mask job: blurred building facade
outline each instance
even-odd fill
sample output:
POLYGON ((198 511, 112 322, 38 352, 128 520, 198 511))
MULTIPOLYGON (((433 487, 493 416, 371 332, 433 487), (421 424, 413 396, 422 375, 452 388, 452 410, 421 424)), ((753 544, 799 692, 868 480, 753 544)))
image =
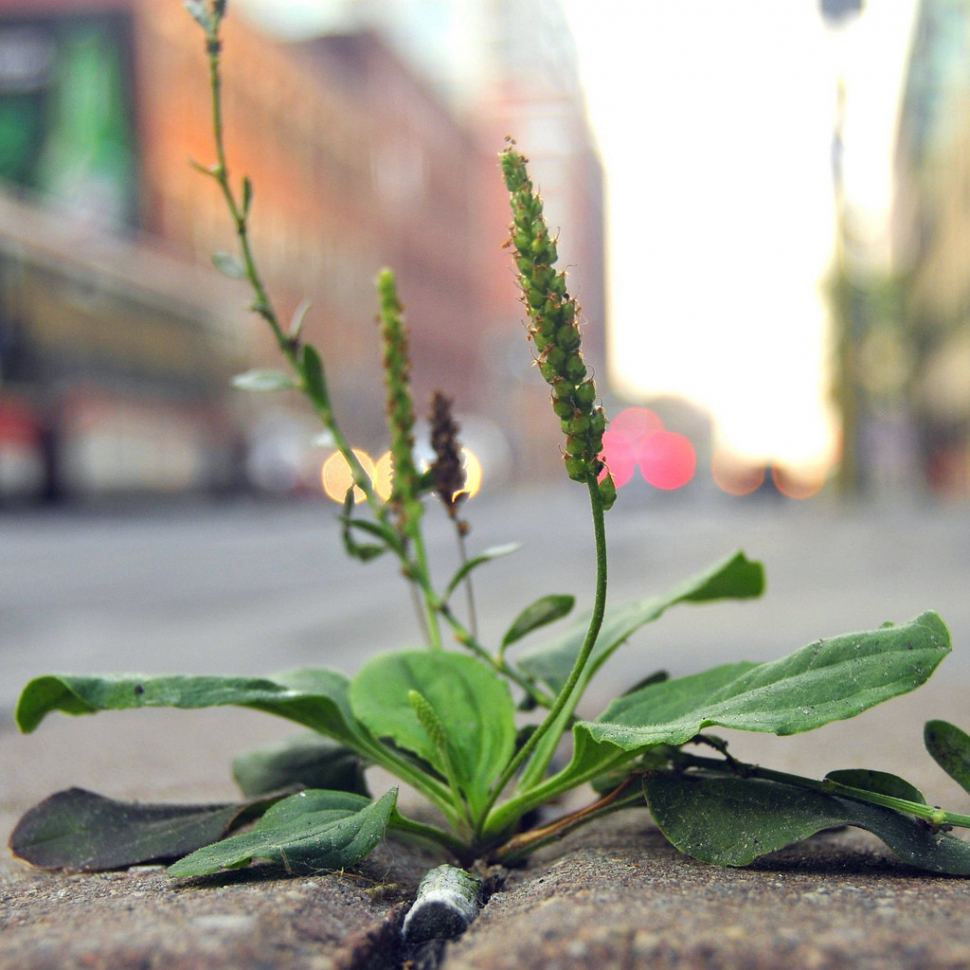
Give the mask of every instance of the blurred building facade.
MULTIPOLYGON (((180 4, 166 0, 0 0, 0 170, 9 204, 0 210, 4 286, 0 290, 0 386, 0 440, 27 441, 30 409, 37 415, 35 437, 89 456, 64 483, 81 491, 118 486, 177 487, 174 477, 130 473, 124 447, 91 449, 99 414, 107 422, 100 437, 121 440, 101 407, 83 421, 72 418, 82 399, 127 401, 127 440, 165 438, 144 428, 182 414, 200 463, 216 449, 221 480, 239 456, 239 434, 198 430, 216 427, 246 432, 269 412, 292 424, 287 399, 251 401, 226 390, 230 373, 254 364, 277 364, 270 337, 244 308, 250 296, 242 283, 213 278, 211 253, 235 249, 230 221, 216 186, 186 162, 212 162, 211 116, 202 36, 180 4), (113 344, 68 300, 55 311, 27 300, 12 283, 45 258, 55 268, 75 254, 75 270, 91 291, 111 293, 104 262, 86 256, 110 251, 110 269, 127 268, 124 300, 101 311, 102 329, 119 335, 113 344), (151 309, 161 300, 168 308, 167 332, 180 335, 184 356, 167 358, 151 309), (68 252, 58 252, 56 238, 65 227, 68 252), (136 343, 144 349, 145 365, 134 365, 136 343), (31 218, 38 228, 30 238, 21 230, 31 218)), ((510 366, 510 346, 524 343, 510 260, 501 249, 509 216, 494 158, 522 96, 504 79, 467 114, 371 24, 289 44, 269 37, 234 11, 225 24, 224 117, 233 178, 249 177, 256 188, 251 230, 257 257, 282 320, 310 301, 304 333, 325 352, 332 395, 351 440, 376 449, 384 439, 373 281, 380 266, 394 267, 411 328, 418 407, 439 387, 455 397, 456 409, 497 425, 508 424, 509 398, 529 371, 528 349, 510 366)), ((577 205, 562 214, 564 229, 590 253, 580 296, 603 332, 602 186, 577 87, 567 92, 580 151, 573 171, 551 179, 550 216, 562 183, 577 205)), ((521 474, 538 474, 558 463, 554 423, 545 415, 535 430, 551 453, 549 462, 530 457, 543 451, 528 438, 517 442, 521 474)), ((539 99, 547 112, 562 116, 563 92, 550 87, 539 99)), ((63 462, 46 459, 45 490, 53 495, 63 462)), ((564 243, 564 260, 580 261, 564 243)))
POLYGON ((919 451, 919 467, 924 485, 937 494, 964 499, 970 497, 970 2, 966 0, 921 0, 908 70, 897 149, 897 195, 894 218, 899 309, 904 326, 898 356, 905 361, 907 393, 919 451))

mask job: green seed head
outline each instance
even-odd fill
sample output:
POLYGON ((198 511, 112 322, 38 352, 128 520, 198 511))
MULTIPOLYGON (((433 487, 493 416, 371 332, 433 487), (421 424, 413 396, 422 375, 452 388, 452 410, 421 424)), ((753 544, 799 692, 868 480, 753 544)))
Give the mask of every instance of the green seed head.
POLYGON ((378 276, 377 283, 381 307, 379 320, 382 343, 385 378, 387 422, 391 441, 391 453, 394 472, 390 502, 397 510, 402 530, 408 534, 421 516, 422 506, 418 497, 419 476, 413 457, 413 431, 415 420, 410 383, 410 357, 407 331, 402 318, 403 308, 398 298, 394 274, 385 268, 378 276))
POLYGON ((541 200, 528 176, 526 159, 510 143, 499 158, 510 197, 513 220, 511 235, 523 298, 529 317, 529 333, 537 349, 539 371, 552 389, 554 411, 566 436, 564 458, 569 476, 578 481, 593 482, 601 467, 599 456, 606 421, 601 409, 594 410, 596 391, 582 356, 578 306, 568 293, 565 274, 554 270, 558 255, 557 241, 553 239, 545 222, 541 200))

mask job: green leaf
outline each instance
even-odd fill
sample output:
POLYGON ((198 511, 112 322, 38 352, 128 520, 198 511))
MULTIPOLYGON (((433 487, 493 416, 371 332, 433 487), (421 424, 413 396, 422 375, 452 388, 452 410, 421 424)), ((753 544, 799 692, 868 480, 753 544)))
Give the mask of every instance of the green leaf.
POLYGON ((537 600, 520 613, 508 630, 502 640, 503 649, 534 630, 551 623, 568 614, 572 609, 575 603, 575 597, 570 595, 549 595, 537 600))
POLYGON ((890 773, 869 769, 845 769, 830 772, 825 776, 826 780, 845 786, 922 804, 927 804, 924 795, 914 786, 900 777, 890 773))
POLYGON ((268 369, 255 369, 236 376, 232 380, 232 385, 238 389, 256 392, 272 392, 297 389, 297 384, 291 376, 282 372, 268 369))
POLYGON ((52 870, 95 871, 119 868, 159 860, 176 859, 221 838, 231 829, 259 814, 289 792, 236 804, 193 805, 153 804, 117 801, 79 787, 54 794, 32 808, 22 817, 11 835, 9 845, 15 857, 35 867, 52 870))
POLYGON ((380 522, 351 518, 353 507, 353 490, 349 489, 344 504, 344 513, 340 518, 342 540, 347 554, 364 562, 372 560, 389 549, 403 553, 404 549, 399 535, 391 525, 380 522), (359 543, 354 537, 352 531, 356 529, 379 539, 381 544, 359 543))
POLYGON ((312 345, 306 344, 303 348, 302 365, 305 388, 312 400, 326 406, 330 405, 323 363, 319 353, 312 345))
POLYGON ((176 878, 211 874, 227 868, 237 868, 257 859, 263 859, 283 865, 288 872, 316 872, 353 866, 373 850, 382 840, 396 801, 396 790, 390 791, 376 802, 345 792, 310 790, 294 795, 268 810, 251 832, 240 834, 200 849, 171 866, 167 873, 176 878))
MULTIPOLYGON (((764 572, 760 563, 750 561, 740 552, 681 584, 666 594, 631 602, 608 608, 583 679, 584 684, 588 682, 605 660, 639 628, 659 618, 668 608, 679 603, 698 603, 727 598, 740 599, 760 596, 764 588, 764 572)), ((558 692, 566 683, 586 636, 589 620, 588 614, 569 628, 564 636, 543 646, 526 648, 519 657, 518 664, 523 671, 547 684, 554 692, 558 692)))
POLYGON ((149 707, 170 707, 188 709, 233 705, 259 710, 289 719, 341 741, 358 750, 367 751, 376 745, 364 727, 358 723, 351 712, 347 696, 349 680, 340 673, 321 668, 285 672, 271 679, 207 676, 142 676, 131 674, 100 676, 46 675, 28 683, 21 695, 16 712, 17 725, 26 733, 32 732, 49 712, 58 711, 72 715, 149 707))
POLYGON ((212 21, 205 0, 185 0, 184 7, 202 28, 208 32, 212 29, 212 21))
POLYGON ((924 743, 929 753, 941 768, 966 791, 970 792, 970 736, 954 725, 942 720, 932 720, 926 723, 924 730, 924 743))
POLYGON ((306 316, 312 304, 309 300, 304 299, 297 307, 291 318, 287 334, 290 339, 294 340, 298 339, 301 333, 306 316))
POLYGON ((376 737, 390 737, 396 745, 413 752, 447 777, 453 777, 466 796, 473 815, 481 808, 490 786, 505 767, 513 753, 516 737, 513 702, 507 683, 476 658, 456 653, 408 651, 379 656, 365 664, 350 686, 350 700, 354 714, 376 737), (409 696, 415 691, 429 704, 445 728, 447 749, 444 753, 422 724, 409 696))
POLYGON ((661 773, 644 779, 644 789, 653 818, 663 833, 678 849, 695 858, 719 865, 744 866, 761 856, 812 836, 823 830, 848 825, 863 828, 879 836, 898 857, 911 864, 930 871, 958 875, 970 875, 970 845, 951 835, 933 830, 915 818, 887 808, 767 780, 726 776, 704 776, 661 773))
POLYGON ((295 785, 307 788, 347 791, 366 796, 368 792, 363 773, 363 766, 360 756, 354 751, 314 732, 306 732, 274 744, 251 750, 235 757, 232 764, 233 776, 245 796, 259 795, 295 785))
POLYGON ((242 189, 242 211, 244 216, 248 216, 251 209, 254 196, 254 191, 252 183, 248 176, 244 176, 241 183, 242 189))
POLYGON ((447 587, 446 598, 451 594, 472 570, 485 563, 508 555, 517 551, 522 547, 522 543, 511 543, 489 548, 466 562, 455 573, 447 587))
POLYGON ((224 252, 217 252, 212 255, 212 262, 218 270, 228 277, 234 279, 245 279, 247 274, 244 266, 234 255, 224 252))
POLYGON ((710 725, 785 735, 804 732, 836 720, 850 718, 879 703, 912 690, 924 683, 950 649, 949 631, 936 613, 925 613, 907 624, 817 641, 778 661, 754 665, 735 665, 650 686, 614 701, 595 722, 581 722, 575 729, 628 751, 663 743, 681 745, 710 725), (740 675, 729 677, 732 666, 740 675))
MULTIPOLYGON (((388 549, 388 545, 369 543, 360 543, 353 536, 352 527, 360 527, 371 524, 358 521, 343 516, 341 520, 341 536, 345 552, 350 557, 363 562, 372 561, 385 553, 388 549)), ((353 505, 353 488, 348 490, 349 505, 353 505)))

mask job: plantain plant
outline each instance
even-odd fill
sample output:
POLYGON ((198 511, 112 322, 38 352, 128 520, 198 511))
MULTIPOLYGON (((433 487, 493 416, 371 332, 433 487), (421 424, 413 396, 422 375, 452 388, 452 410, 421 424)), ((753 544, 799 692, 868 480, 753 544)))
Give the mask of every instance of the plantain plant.
MULTIPOLYGON (((125 805, 76 789, 53 796, 26 814, 10 839, 15 854, 39 866, 94 870, 164 858, 173 877, 197 876, 266 859, 298 872, 356 865, 387 835, 430 842, 449 862, 517 864, 549 842, 620 809, 648 810, 665 835, 679 850, 705 862, 737 866, 833 826, 854 825, 875 833, 903 860, 929 871, 970 876, 970 845, 948 833, 953 826, 970 826, 970 817, 929 806, 918 789, 895 775, 863 769, 833 771, 820 781, 739 762, 708 728, 717 726, 789 736, 849 717, 922 685, 951 649, 946 625, 930 611, 904 623, 815 642, 773 663, 734 662, 682 678, 647 677, 589 721, 576 717, 577 705, 600 667, 638 630, 675 605, 755 597, 763 593, 763 567, 738 552, 663 594, 617 605, 607 604, 606 516, 617 494, 601 451, 607 419, 582 354, 579 309, 557 264, 557 250, 523 157, 509 141, 499 157, 513 212, 510 242, 538 370, 551 389, 552 410, 562 426, 565 473, 588 493, 596 555, 593 609, 539 644, 523 647, 524 638, 566 620, 576 603, 573 595, 547 594, 523 608, 497 645, 480 641, 472 611, 453 602, 476 570, 511 550, 507 547, 469 556, 443 589, 433 583, 422 526, 429 505, 442 506, 464 544, 468 528, 460 513, 464 484, 457 429, 447 397, 437 394, 431 412, 433 464, 424 471, 414 457, 415 412, 410 389, 408 339, 393 273, 384 269, 377 280, 388 421, 394 472, 390 498, 381 498, 343 435, 328 388, 323 355, 302 336, 302 313, 286 326, 276 314, 251 249, 248 223, 255 195, 248 179, 232 182, 224 146, 220 91, 221 36, 226 0, 193 0, 185 5, 206 34, 216 162, 200 170, 219 185, 238 238, 238 254, 213 257, 222 270, 249 281, 253 309, 271 329, 288 369, 246 372, 235 384, 255 390, 294 389, 302 393, 344 458, 364 499, 358 512, 349 489, 339 522, 346 552, 363 562, 385 554, 396 558, 418 604, 426 645, 377 655, 352 678, 328 668, 300 669, 262 678, 195 676, 41 676, 25 686, 16 714, 20 729, 30 733, 53 710, 72 715, 133 708, 239 705, 289 719, 307 730, 283 744, 239 756, 233 769, 247 800, 217 807, 125 805), (422 795, 437 811, 415 819, 398 809, 396 788, 372 797, 363 772, 376 764, 422 795), (547 807, 571 790, 588 784, 594 791, 587 806, 552 819, 547 807), (553 758, 571 741, 564 766, 553 758), (256 818, 252 829, 228 834, 256 818)), ((970 737, 945 721, 931 721, 924 732, 929 754, 962 786, 970 791, 970 737)))

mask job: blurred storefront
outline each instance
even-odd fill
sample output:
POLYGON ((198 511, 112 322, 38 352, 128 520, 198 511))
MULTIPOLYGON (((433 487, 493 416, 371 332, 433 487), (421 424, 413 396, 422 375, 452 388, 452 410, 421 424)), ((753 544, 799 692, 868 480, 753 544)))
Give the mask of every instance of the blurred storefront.
MULTIPOLYGON (((247 310, 244 285, 216 276, 210 255, 234 249, 232 227, 217 188, 187 163, 212 161, 211 114, 202 36, 179 2, 158 0, 0 0, 0 356, 0 492, 44 494, 212 487, 237 479, 246 440, 255 427, 253 406, 228 389, 232 372, 278 361, 271 339, 247 310)), ((506 428, 511 390, 507 349, 524 341, 508 254, 502 251, 508 217, 495 159, 500 111, 464 117, 382 34, 368 26, 296 44, 272 40, 234 10, 226 24, 224 102, 233 177, 248 176, 256 188, 252 228, 257 257, 282 320, 309 301, 304 334, 325 351, 332 394, 351 440, 380 451, 384 439, 373 279, 384 264, 396 268, 412 334, 415 390, 419 409, 437 387, 455 396, 457 411, 506 428)), ((583 179, 568 192, 585 201, 581 237, 593 263, 584 302, 603 325, 602 190, 598 165, 588 149, 583 179)), ((556 429, 546 420, 543 449, 529 439, 515 442, 522 475, 558 466, 556 429), (547 464, 532 459, 547 450, 547 464)), ((285 397, 272 404, 285 412, 294 404, 285 397)), ((528 377, 528 350, 521 349, 521 369, 528 377)))
POLYGON ((919 467, 924 485, 939 496, 970 499, 970 2, 966 0, 921 0, 910 61, 897 150, 898 192, 894 224, 901 314, 903 320, 909 406, 919 448, 919 467))

